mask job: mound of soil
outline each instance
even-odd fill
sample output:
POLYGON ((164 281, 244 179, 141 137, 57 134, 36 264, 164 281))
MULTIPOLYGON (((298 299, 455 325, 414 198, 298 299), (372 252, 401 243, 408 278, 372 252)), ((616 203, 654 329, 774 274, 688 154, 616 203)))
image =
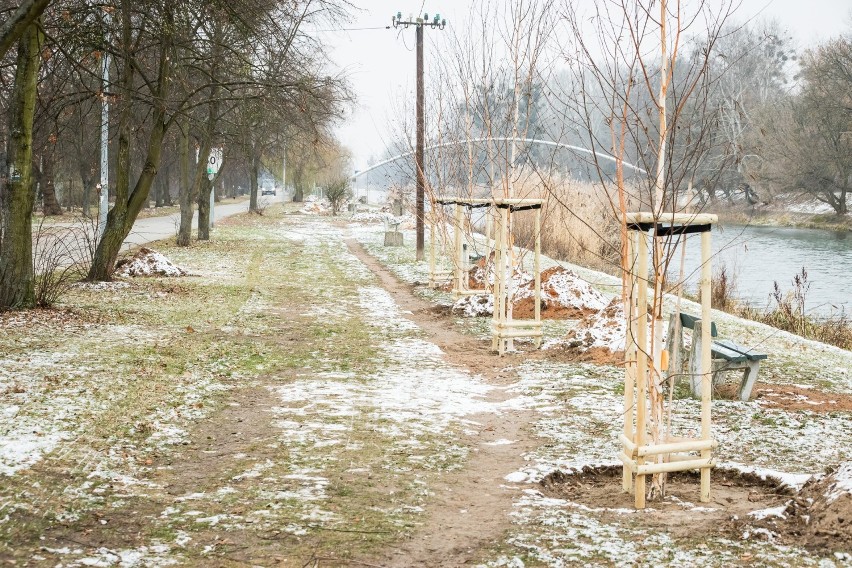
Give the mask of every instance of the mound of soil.
POLYGON ((648 508, 639 515, 633 515, 633 496, 621 491, 622 466, 589 466, 570 472, 554 471, 540 482, 540 492, 549 497, 560 498, 609 520, 615 519, 624 524, 635 523, 670 534, 674 538, 701 540, 703 536, 716 535, 738 540, 756 539, 773 541, 781 544, 802 546, 828 556, 836 551, 848 553, 852 542, 852 462, 845 462, 825 475, 815 476, 798 491, 786 485, 779 479, 729 468, 715 468, 711 475, 711 503, 698 503, 700 478, 697 472, 668 473, 665 499, 647 503, 648 508))
MULTIPOLYGON (((573 272, 561 267, 554 267, 541 272, 541 319, 576 319, 586 317, 596 313, 607 306, 608 301, 606 297, 573 272)), ((513 287, 515 291, 513 302, 513 317, 520 319, 533 319, 535 304, 534 291, 534 277, 527 273, 516 271, 513 277, 513 287)), ((463 298, 457 301, 453 309, 454 313, 467 317, 488 316, 493 314, 493 301, 490 295, 482 294, 463 298)), ((482 259, 468 273, 468 285, 470 289, 480 289, 494 282, 493 264, 482 259)), ((449 283, 446 289, 451 289, 453 284, 449 283)))
POLYGON ((562 341, 556 344, 581 352, 592 350, 599 352, 607 351, 613 355, 613 361, 623 361, 626 338, 626 320, 622 302, 620 298, 613 298, 606 307, 586 317, 574 328, 567 335, 562 341))
POLYGON ((740 528, 744 532, 768 534, 772 537, 777 538, 786 544, 799 544, 811 549, 835 551, 849 553, 852 549, 852 462, 845 462, 829 470, 826 474, 814 476, 787 502, 785 507, 770 511, 771 514, 756 514, 743 521, 740 528))
MULTIPOLYGON (((541 272, 541 319, 577 319, 586 317, 607 307, 608 301, 607 297, 594 288, 574 272, 561 267, 553 267, 541 272)), ((530 280, 517 290, 514 300, 514 315, 521 319, 534 318, 534 281, 530 280)))
POLYGON ((452 313, 464 317, 485 317, 492 316, 494 307, 493 299, 493 295, 489 294, 477 294, 468 296, 461 298, 454 303, 452 307, 452 313))
POLYGON ((301 213, 311 215, 331 215, 331 206, 327 201, 313 200, 309 199, 305 201, 305 202, 300 211, 301 213))
POLYGON ((184 276, 187 274, 184 269, 174 264, 166 257, 160 253, 152 249, 143 247, 132 257, 123 259, 118 262, 116 266, 116 274, 120 276, 130 276, 134 277, 141 276, 184 276))
POLYGON ((622 470, 620 466, 588 466, 572 472, 556 471, 546 476, 540 483, 541 490, 546 496, 564 499, 581 507, 587 507, 609 520, 617 519, 621 522, 636 522, 650 529, 668 533, 675 538, 696 539, 701 540, 704 535, 717 534, 729 535, 732 529, 730 518, 746 517, 752 511, 782 505, 788 501, 792 492, 779 480, 731 469, 715 468, 711 476, 711 502, 699 503, 700 477, 697 472, 680 472, 667 474, 666 496, 661 500, 647 502, 647 509, 639 516, 634 516, 634 496, 622 491, 622 470))
MULTIPOLYGON (((483 258, 476 262, 469 270, 467 276, 467 290, 474 290, 485 289, 487 285, 491 285, 494 281, 493 264, 490 260, 493 256, 493 252, 489 259, 483 258)), ((456 283, 451 280, 443 285, 439 288, 444 291, 451 291, 456 283)))
MULTIPOLYGON (((456 301, 452 309, 453 313, 465 317, 480 317, 493 315, 493 296, 490 292, 463 297, 456 301)), ((493 263, 481 259, 469 272, 469 289, 482 289, 486 287, 486 278, 491 285, 494 281, 493 263)), ((528 273, 516 270, 513 276, 511 286, 516 292, 524 287, 533 277, 528 273)), ((520 319, 527 317, 513 312, 515 318, 520 319)), ((448 286, 452 288, 452 283, 448 286)))

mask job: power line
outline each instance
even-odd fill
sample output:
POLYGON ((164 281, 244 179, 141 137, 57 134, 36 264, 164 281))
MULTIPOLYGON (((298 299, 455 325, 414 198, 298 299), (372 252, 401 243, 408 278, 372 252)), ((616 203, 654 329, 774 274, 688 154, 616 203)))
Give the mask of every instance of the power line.
POLYGON ((337 32, 360 31, 376 30, 387 29, 391 29, 390 25, 386 26, 370 27, 348 28, 341 28, 329 29, 313 30, 307 32, 309 33, 324 33, 337 32))

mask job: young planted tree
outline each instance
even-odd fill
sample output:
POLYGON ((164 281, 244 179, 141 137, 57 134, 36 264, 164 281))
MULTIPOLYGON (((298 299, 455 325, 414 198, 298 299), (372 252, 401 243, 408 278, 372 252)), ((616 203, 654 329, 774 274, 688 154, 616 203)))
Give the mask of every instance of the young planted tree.
MULTIPOLYGON (((654 237, 649 275, 639 274, 638 278, 648 278, 654 291, 648 311, 650 322, 638 320, 641 310, 629 277, 637 268, 632 266, 627 224, 628 203, 652 214, 658 223, 665 223, 666 215, 684 210, 681 199, 710 147, 707 141, 714 111, 707 106, 711 83, 708 71, 715 44, 730 13, 730 5, 715 6, 702 2, 694 4, 663 0, 655 5, 596 3, 589 13, 568 10, 565 15, 575 41, 564 53, 573 60, 574 82, 561 99, 567 120, 576 121, 577 129, 586 133, 592 159, 620 227, 620 267, 623 279, 622 300, 632 330, 651 325, 648 331, 628 333, 627 361, 638 360, 630 351, 641 354, 639 367, 626 369, 637 380, 648 385, 650 440, 656 445, 670 437, 672 403, 666 404, 663 394, 664 378, 661 371, 662 311, 665 278, 677 250, 674 242, 654 237), (638 172, 628 184, 624 167, 630 162, 639 166, 638 172), (602 165, 604 152, 615 157, 615 172, 602 165), (600 127, 599 119, 608 126, 608 137, 600 127), (645 344, 637 339, 648 336, 645 344)), ((665 495, 665 474, 654 474, 647 497, 654 499, 665 495)))

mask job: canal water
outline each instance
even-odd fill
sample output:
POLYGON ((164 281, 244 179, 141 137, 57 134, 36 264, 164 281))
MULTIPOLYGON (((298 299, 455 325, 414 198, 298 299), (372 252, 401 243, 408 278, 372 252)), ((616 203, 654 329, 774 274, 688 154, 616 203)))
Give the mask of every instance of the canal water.
MULTIPOLYGON (((784 293, 793 288, 793 278, 805 268, 810 287, 807 293, 805 310, 816 317, 824 317, 844 309, 847 314, 852 314, 852 232, 839 232, 809 229, 727 225, 714 227, 712 234, 714 255, 713 259, 714 275, 723 264, 729 276, 734 276, 737 298, 759 309, 775 304, 770 299, 776 280, 784 293)), ((691 275, 689 280, 694 290, 700 263, 700 236, 691 234, 687 241, 687 256, 684 273, 691 275)), ((676 254, 670 266, 670 273, 678 274, 681 254, 676 254)))

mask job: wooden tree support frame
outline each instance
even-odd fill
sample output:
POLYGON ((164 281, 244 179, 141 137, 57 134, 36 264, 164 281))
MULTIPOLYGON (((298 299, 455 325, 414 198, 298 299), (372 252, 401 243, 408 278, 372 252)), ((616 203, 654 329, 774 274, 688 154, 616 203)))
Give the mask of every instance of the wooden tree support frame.
POLYGON ((446 224, 443 219, 443 215, 433 211, 430 220, 429 278, 429 286, 433 288, 437 288, 448 282, 454 271, 447 268, 445 264, 447 247, 445 228, 446 224))
POLYGON ((698 377, 691 377, 701 383, 701 414, 700 437, 672 439, 656 444, 648 438, 649 381, 660 376, 660 361, 656 354, 649 353, 648 330, 648 232, 652 230, 656 236, 692 233, 700 233, 702 258, 700 283, 702 316, 703 321, 711 321, 710 289, 711 285, 711 229, 718 216, 705 214, 664 213, 659 215, 647 212, 627 213, 629 274, 629 305, 625 315, 627 319, 627 340, 625 356, 624 421, 619 458, 623 463, 623 491, 635 494, 634 504, 637 509, 645 508, 646 475, 698 469, 701 475, 700 502, 710 501, 710 473, 715 464, 712 452, 718 445, 711 437, 711 327, 702 328, 700 339, 702 355, 698 377))
POLYGON ((542 335, 541 318, 541 273, 540 269, 541 243, 541 219, 542 199, 503 198, 491 200, 496 212, 494 229, 495 233, 494 260, 495 281, 493 290, 494 306, 492 324, 492 348, 502 356, 511 345, 512 339, 529 337, 534 339, 536 348, 540 347, 542 335), (515 265, 512 261, 511 220, 513 213, 527 210, 535 211, 534 232, 535 239, 534 252, 534 319, 519 320, 512 317, 511 301, 515 291, 510 288, 515 265))
MULTIPOLYGON (((490 218, 490 208, 493 204, 492 199, 475 199, 442 198, 434 200, 436 204, 445 205, 453 205, 453 249, 454 247, 452 274, 453 285, 452 294, 455 299, 465 296, 490 293, 487 288, 477 289, 469 288, 468 276, 470 268, 464 233, 464 209, 484 208, 489 209, 486 213, 487 223, 490 218)), ((490 255, 491 242, 489 230, 486 230, 485 249, 487 259, 490 255)))

